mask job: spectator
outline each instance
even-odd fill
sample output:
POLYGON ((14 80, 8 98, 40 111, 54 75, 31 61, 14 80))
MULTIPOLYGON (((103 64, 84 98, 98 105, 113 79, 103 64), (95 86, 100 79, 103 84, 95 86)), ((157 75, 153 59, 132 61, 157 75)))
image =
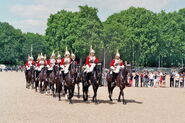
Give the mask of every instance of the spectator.
POLYGON ((152 87, 154 86, 154 75, 152 71, 149 75, 149 80, 151 88, 152 87))
POLYGON ((178 87, 179 86, 179 82, 180 76, 178 72, 176 72, 175 77, 175 87, 178 87))
POLYGON ((139 85, 139 74, 137 72, 134 78, 135 80, 135 87, 138 87, 139 85))
POLYGON ((142 87, 144 79, 144 74, 142 73, 140 73, 140 77, 141 83, 140 87, 142 87))

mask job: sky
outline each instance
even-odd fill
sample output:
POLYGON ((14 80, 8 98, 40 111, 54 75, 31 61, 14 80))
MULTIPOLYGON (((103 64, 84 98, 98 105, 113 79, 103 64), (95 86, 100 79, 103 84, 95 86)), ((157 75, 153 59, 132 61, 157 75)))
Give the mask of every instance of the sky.
POLYGON ((86 5, 97 8, 99 10, 98 15, 102 21, 105 21, 107 17, 119 11, 128 9, 130 6, 139 7, 143 7, 154 12, 161 12, 159 11, 164 10, 167 12, 177 11, 182 8, 185 8, 185 0, 0 0, 0 21, 3 22, 7 22, 15 27, 15 28, 20 29, 24 32, 31 32, 35 33, 44 34, 47 27, 47 20, 50 14, 53 14, 62 9, 72 11, 77 11, 79 10, 78 6, 81 5, 86 5))

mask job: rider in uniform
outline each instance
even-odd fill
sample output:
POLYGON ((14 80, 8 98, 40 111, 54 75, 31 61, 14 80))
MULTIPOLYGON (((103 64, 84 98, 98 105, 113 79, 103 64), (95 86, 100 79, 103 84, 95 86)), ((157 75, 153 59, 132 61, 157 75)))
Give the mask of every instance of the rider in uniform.
POLYGON ((67 49, 67 46, 66 48, 65 55, 63 56, 65 56, 61 61, 60 65, 62 72, 64 78, 65 76, 69 71, 69 67, 71 62, 70 53, 67 49))
POLYGON ((59 51, 57 57, 56 62, 56 66, 57 64, 60 68, 61 58, 61 54, 60 56, 59 51))
POLYGON ((71 53, 71 62, 75 62, 77 64, 79 63, 76 61, 76 57, 74 53, 71 53))
POLYGON ((47 65, 46 58, 46 54, 44 57, 42 53, 41 53, 40 57, 40 61, 39 59, 37 64, 38 70, 39 73, 42 69, 44 67, 47 65))
POLYGON ((37 58, 35 70, 36 72, 36 78, 38 78, 39 73, 38 69, 39 67, 38 66, 40 65, 38 65, 41 58, 40 54, 39 53, 37 58))
POLYGON ((92 48, 92 45, 90 48, 90 53, 88 57, 86 59, 85 66, 85 70, 84 71, 86 75, 86 82, 88 82, 90 74, 92 73, 95 67, 98 62, 98 58, 95 56, 95 52, 92 48))
POLYGON ((113 85, 115 85, 115 81, 117 76, 118 76, 119 73, 121 68, 124 68, 124 64, 122 60, 120 59, 120 55, 118 51, 118 49, 115 56, 115 59, 112 60, 110 65, 111 73, 112 75, 113 73, 112 77, 112 81, 113 85))
POLYGON ((56 62, 55 58, 55 54, 54 51, 53 51, 51 56, 49 60, 47 62, 48 71, 47 74, 48 75, 51 73, 56 62))
POLYGON ((89 55, 86 59, 86 64, 85 62, 86 66, 85 72, 88 73, 92 72, 93 71, 95 67, 98 62, 98 58, 95 56, 95 52, 92 48, 92 45, 90 49, 90 54, 89 55))
POLYGON ((25 74, 27 75, 29 69, 30 71, 31 66, 34 66, 35 64, 36 63, 32 60, 34 60, 32 55, 31 58, 28 54, 28 60, 25 65, 26 66, 26 70, 25 74))

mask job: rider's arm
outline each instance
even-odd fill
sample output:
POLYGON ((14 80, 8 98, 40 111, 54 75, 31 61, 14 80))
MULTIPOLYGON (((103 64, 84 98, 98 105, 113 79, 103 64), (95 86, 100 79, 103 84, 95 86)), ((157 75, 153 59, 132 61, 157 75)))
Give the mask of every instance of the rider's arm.
POLYGON ((87 57, 86 60, 86 65, 91 66, 89 60, 91 58, 87 57))
POLYGON ((96 65, 97 64, 99 60, 98 59, 97 57, 95 60, 96 65))

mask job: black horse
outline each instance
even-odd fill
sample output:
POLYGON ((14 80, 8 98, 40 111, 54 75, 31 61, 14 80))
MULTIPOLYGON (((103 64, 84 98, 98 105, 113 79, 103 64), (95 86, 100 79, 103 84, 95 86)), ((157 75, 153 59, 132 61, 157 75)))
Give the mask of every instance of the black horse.
POLYGON ((47 72, 48 68, 47 67, 43 67, 40 73, 39 74, 39 78, 40 86, 39 84, 40 88, 40 91, 41 93, 45 91, 46 91, 48 83, 47 76, 47 72))
POLYGON ((58 93, 59 101, 61 100, 61 95, 60 94, 62 90, 62 82, 60 74, 59 66, 55 65, 54 64, 52 72, 50 73, 48 79, 49 85, 51 88, 49 89, 52 89, 52 93, 55 98, 55 93, 58 93), (54 85, 56 85, 56 88, 54 88, 54 85))
POLYGON ((96 103, 97 103, 97 92, 98 88, 101 83, 100 80, 101 82, 102 72, 102 66, 101 64, 97 64, 92 72, 86 73, 83 72, 82 77, 83 82, 82 80, 83 90, 83 100, 86 101, 88 100, 88 90, 90 85, 92 85, 93 90, 94 94, 92 98, 92 101, 96 103))
POLYGON ((67 73, 63 73, 63 77, 61 77, 61 81, 65 80, 64 81, 64 91, 66 98, 67 100, 68 98, 69 103, 72 104, 72 98, 74 94, 75 82, 75 75, 76 77, 75 72, 74 68, 76 68, 72 65, 74 64, 70 64, 69 68, 69 72, 67 73))
POLYGON ((72 61, 72 62, 69 69, 71 70, 71 74, 73 75, 75 84, 77 84, 78 92, 78 93, 77 97, 80 98, 80 84, 79 86, 80 82, 82 82, 81 70, 79 65, 76 64, 76 61, 72 61))
POLYGON ((126 67, 124 68, 122 68, 119 73, 117 77, 116 78, 116 85, 113 85, 112 82, 112 76, 113 78, 112 74, 109 73, 111 72, 108 73, 106 78, 108 86, 109 98, 111 102, 112 100, 112 96, 113 90, 117 85, 120 89, 120 94, 119 92, 118 102, 122 101, 120 99, 122 95, 123 99, 123 104, 126 104, 126 102, 124 98, 124 93, 123 89, 125 88, 127 83, 127 79, 128 71, 126 67))
POLYGON ((33 87, 34 79, 34 66, 31 66, 30 69, 25 71, 26 83, 26 88, 29 88, 32 84, 32 89, 34 86, 33 87))

